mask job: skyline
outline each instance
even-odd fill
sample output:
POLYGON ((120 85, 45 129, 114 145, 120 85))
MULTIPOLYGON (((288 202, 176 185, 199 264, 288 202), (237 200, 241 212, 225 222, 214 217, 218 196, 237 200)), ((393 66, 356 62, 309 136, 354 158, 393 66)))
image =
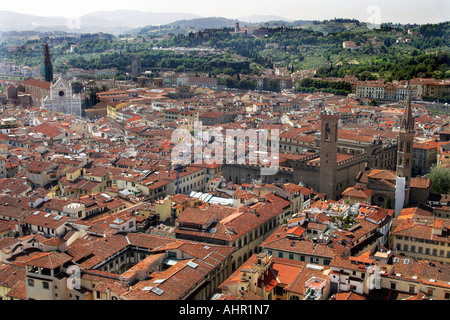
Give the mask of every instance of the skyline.
POLYGON ((273 2, 266 0, 259 1, 256 7, 254 2, 246 1, 230 0, 225 3, 215 3, 212 7, 209 0, 195 0, 187 2, 180 0, 155 1, 135 0, 130 0, 125 4, 97 1, 80 0, 75 3, 69 3, 62 6, 55 0, 47 0, 40 2, 29 0, 24 0, 20 8, 14 3, 8 2, 2 5, 2 10, 25 14, 30 14, 45 17, 55 17, 76 18, 97 11, 133 10, 146 12, 165 13, 190 13, 205 17, 222 17, 232 19, 237 19, 244 16, 257 15, 273 15, 282 17, 288 20, 328 20, 336 18, 343 18, 356 19, 362 22, 377 20, 382 23, 388 22, 405 24, 410 23, 424 24, 448 21, 450 16, 450 5, 444 0, 423 1, 417 0, 407 1, 403 0, 394 2, 386 0, 373 1, 369 0, 357 1, 350 0, 343 3, 329 0, 322 0, 313 2, 286 0, 278 0, 277 6, 273 6, 273 2))

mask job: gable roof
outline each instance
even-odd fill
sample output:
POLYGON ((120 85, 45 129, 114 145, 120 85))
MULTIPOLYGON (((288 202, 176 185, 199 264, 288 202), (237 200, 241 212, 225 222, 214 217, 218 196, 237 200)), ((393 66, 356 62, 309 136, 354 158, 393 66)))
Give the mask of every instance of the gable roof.
POLYGON ((25 265, 33 266, 50 269, 54 269, 62 265, 67 262, 72 260, 72 257, 64 253, 54 251, 50 252, 43 252, 35 255, 29 259, 24 262, 25 265))

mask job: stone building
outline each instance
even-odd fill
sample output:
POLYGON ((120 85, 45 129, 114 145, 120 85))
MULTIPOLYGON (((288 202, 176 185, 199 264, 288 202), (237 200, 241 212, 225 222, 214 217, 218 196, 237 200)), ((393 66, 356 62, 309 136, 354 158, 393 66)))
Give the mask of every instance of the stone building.
POLYGON ((325 193, 329 199, 335 200, 347 188, 355 185, 355 178, 360 171, 364 171, 367 166, 367 155, 363 153, 361 154, 351 154, 339 153, 337 141, 339 115, 327 110, 322 112, 321 117, 323 137, 321 135, 321 149, 320 153, 299 157, 281 162, 277 173, 273 175, 261 175, 262 165, 249 165, 223 164, 223 174, 224 178, 235 183, 240 184, 254 180, 261 180, 266 183, 287 183, 289 182, 297 184, 301 183, 305 186, 312 189, 317 192, 325 193))
POLYGON ((319 188, 321 193, 325 193, 329 199, 336 199, 337 185, 336 181, 337 177, 337 167, 338 161, 337 144, 338 128, 339 114, 331 111, 324 110, 321 114, 321 136, 320 151, 319 188))
POLYGON ((51 82, 44 81, 36 79, 30 78, 28 78, 22 82, 22 84, 25 89, 25 94, 30 94, 32 101, 32 105, 35 106, 40 106, 42 102, 42 100, 46 98, 50 93, 51 82))
POLYGON ((70 83, 68 83, 60 78, 55 83, 50 85, 50 91, 48 95, 42 100, 42 107, 48 110, 57 112, 61 112, 67 114, 72 114, 80 116, 82 115, 81 102, 80 95, 72 93, 72 87, 70 83))

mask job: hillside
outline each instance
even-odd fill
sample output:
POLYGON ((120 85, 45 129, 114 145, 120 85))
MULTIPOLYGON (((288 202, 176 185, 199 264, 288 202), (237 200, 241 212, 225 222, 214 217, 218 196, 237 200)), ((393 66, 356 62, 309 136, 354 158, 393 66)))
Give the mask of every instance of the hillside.
POLYGON ((204 18, 199 18, 187 20, 188 19, 180 20, 166 25, 169 27, 175 27, 195 29, 199 30, 206 29, 232 28, 234 28, 235 24, 238 20, 229 19, 221 17, 208 17, 204 18))

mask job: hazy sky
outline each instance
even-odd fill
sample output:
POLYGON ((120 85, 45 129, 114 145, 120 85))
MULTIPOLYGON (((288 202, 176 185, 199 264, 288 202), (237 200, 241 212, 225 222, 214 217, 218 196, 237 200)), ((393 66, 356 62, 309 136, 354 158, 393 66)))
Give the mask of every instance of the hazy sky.
POLYGON ((94 11, 124 9, 157 12, 178 12, 193 13, 202 16, 219 16, 227 18, 235 18, 248 15, 276 15, 293 20, 301 19, 308 20, 318 20, 338 18, 354 18, 364 22, 371 21, 377 22, 412 23, 436 23, 450 20, 450 1, 446 0, 348 0, 341 1, 337 0, 224 0, 220 1, 202 0, 128 0, 124 1, 98 0, 78 0, 62 2, 58 0, 21 0, 20 2, 6 1, 0 6, 0 10, 6 10, 43 16, 59 16, 74 18, 94 11))

